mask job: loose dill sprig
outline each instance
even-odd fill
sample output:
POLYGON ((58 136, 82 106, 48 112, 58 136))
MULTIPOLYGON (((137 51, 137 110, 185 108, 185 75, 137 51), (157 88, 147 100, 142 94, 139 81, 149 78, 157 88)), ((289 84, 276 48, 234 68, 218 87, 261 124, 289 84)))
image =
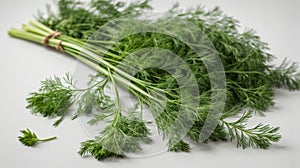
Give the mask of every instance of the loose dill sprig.
POLYGON ((37 143, 40 142, 44 142, 51 141, 57 139, 57 137, 53 137, 45 139, 39 139, 34 132, 30 131, 28 128, 24 130, 20 130, 20 131, 22 134, 22 136, 18 136, 18 140, 23 144, 27 146, 33 146, 37 143))

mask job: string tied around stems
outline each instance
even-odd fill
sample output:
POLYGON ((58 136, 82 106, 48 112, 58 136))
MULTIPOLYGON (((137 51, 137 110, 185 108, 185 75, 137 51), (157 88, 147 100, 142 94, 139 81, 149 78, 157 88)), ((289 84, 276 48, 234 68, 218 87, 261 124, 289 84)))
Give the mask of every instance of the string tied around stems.
MULTIPOLYGON (((53 39, 57 37, 58 36, 62 35, 62 33, 57 30, 55 30, 55 31, 45 36, 42 42, 42 43, 45 47, 49 47, 49 39, 53 39)), ((62 46, 62 40, 60 40, 55 48, 58 50, 63 52, 64 50, 62 46)))

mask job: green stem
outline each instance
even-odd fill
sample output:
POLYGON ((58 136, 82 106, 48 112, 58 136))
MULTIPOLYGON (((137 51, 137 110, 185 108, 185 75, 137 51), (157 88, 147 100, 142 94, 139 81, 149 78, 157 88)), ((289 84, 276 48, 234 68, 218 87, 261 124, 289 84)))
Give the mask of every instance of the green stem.
POLYGON ((45 32, 48 32, 48 34, 54 32, 54 31, 41 23, 37 21, 29 21, 29 24, 35 27, 39 28, 45 32))
POLYGON ((266 74, 263 73, 258 71, 244 71, 232 70, 228 70, 224 72, 226 73, 230 73, 245 74, 257 74, 265 76, 266 74))
POLYGON ((44 37, 48 35, 49 33, 43 31, 34 27, 26 25, 22 25, 22 29, 28 32, 30 32, 40 35, 44 36, 44 37))
MULTIPOLYGON (((133 89, 137 91, 145 96, 150 97, 148 98, 152 99, 156 101, 160 101, 159 100, 147 93, 143 90, 138 87, 134 84, 129 81, 121 76, 116 74, 112 74, 113 78, 122 84, 123 86, 132 88, 133 89)), ((74 57, 80 61, 81 61, 90 67, 96 70, 97 71, 102 73, 107 76, 109 75, 108 71, 94 62, 91 61, 83 57, 78 55, 78 54, 73 52, 69 52, 67 49, 66 52, 74 57)))
POLYGON ((41 142, 45 142, 57 139, 57 137, 50 137, 52 138, 40 139, 37 141, 41 142))
POLYGON ((111 81, 115 92, 116 98, 116 105, 117 109, 113 120, 112 125, 114 127, 116 126, 119 120, 119 118, 121 115, 121 107, 119 94, 118 90, 116 86, 116 84, 112 75, 110 71, 110 69, 108 69, 109 75, 108 75, 111 81))
POLYGON ((9 30, 8 33, 10 36, 17 38, 22 39, 29 41, 31 41, 37 43, 42 43, 42 42, 44 38, 43 36, 38 35, 31 33, 21 30, 12 28, 12 29, 9 30))
POLYGON ((110 71, 110 69, 108 69, 109 75, 109 76, 114 87, 114 89, 116 96, 116 100, 119 113, 120 111, 120 105, 121 107, 120 103, 119 99, 120 101, 120 99, 118 90, 116 86, 116 84, 112 75, 110 71))

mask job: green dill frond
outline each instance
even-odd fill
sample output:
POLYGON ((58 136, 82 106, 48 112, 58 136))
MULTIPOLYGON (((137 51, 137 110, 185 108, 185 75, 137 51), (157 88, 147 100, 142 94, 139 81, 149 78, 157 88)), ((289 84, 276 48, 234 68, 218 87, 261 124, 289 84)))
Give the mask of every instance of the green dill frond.
POLYGON ((272 142, 277 142, 281 139, 281 135, 279 133, 279 127, 272 127, 268 125, 259 124, 256 126, 252 128, 246 128, 246 123, 251 117, 253 112, 250 110, 246 112, 245 112, 243 116, 238 120, 234 122, 229 122, 222 120, 223 125, 227 128, 228 134, 228 138, 232 141, 236 141, 237 145, 237 147, 241 147, 244 149, 248 147, 253 147, 265 149, 269 147, 270 146, 272 142))
MULTIPOLYGON (((76 103, 78 106, 76 114, 77 115, 84 114, 82 113, 89 114, 93 112, 91 111, 102 111, 106 113, 110 113, 114 111, 115 109, 115 104, 111 97, 106 94, 105 92, 105 88, 107 88, 107 83, 108 81, 105 77, 105 79, 93 81, 88 82, 88 88, 84 89, 82 89, 80 95, 77 99, 76 103)), ((92 81, 93 79, 95 77, 92 77, 92 81)))
POLYGON ((177 152, 188 152, 190 151, 190 147, 188 143, 187 143, 182 140, 176 141, 174 143, 174 141, 170 139, 168 143, 168 151, 177 152))
POLYGON ((20 130, 20 132, 24 135, 22 136, 18 136, 19 141, 23 144, 27 146, 32 146, 38 142, 38 139, 35 133, 32 132, 28 129, 24 130, 20 130))
POLYGON ((40 12, 36 17, 42 23, 48 26, 54 30, 58 30, 64 34, 68 35, 72 37, 86 40, 90 38, 94 32, 95 32, 103 25, 113 19, 121 16, 128 15, 136 16, 140 15, 144 12, 149 10, 152 8, 149 4, 149 0, 137 1, 129 3, 125 2, 116 2, 108 0, 92 0, 86 3, 81 1, 65 0, 61 0, 57 3, 59 14, 55 14, 50 10, 45 14, 40 12))
POLYGON ((291 63, 285 59, 284 60, 281 64, 281 65, 270 71, 270 77, 272 81, 272 83, 275 87, 282 88, 284 87, 289 89, 290 91, 295 90, 299 90, 300 88, 300 76, 299 67, 297 63, 291 63))
POLYGON ((71 87, 72 83, 71 79, 69 75, 68 74, 65 78, 61 79, 55 76, 54 78, 49 78, 44 81, 41 82, 41 86, 38 92, 34 92, 30 94, 30 96, 26 99, 28 103, 27 109, 31 110, 32 114, 39 114, 44 117, 61 117, 52 125, 57 126, 62 121, 63 117, 67 114, 70 107, 73 103, 73 102, 72 98, 74 93, 71 87))
POLYGON ((79 152, 80 156, 91 155, 97 159, 101 160, 112 157, 124 157, 126 152, 137 152, 141 150, 140 143, 149 143, 153 140, 149 137, 150 133, 144 122, 139 120, 131 119, 121 116, 115 118, 115 122, 113 122, 102 131, 100 135, 93 140, 89 140, 85 142, 81 143, 81 148, 79 152))
POLYGON ((38 142, 45 142, 50 141, 56 139, 56 137, 53 137, 45 139, 39 139, 34 132, 30 131, 28 128, 25 130, 20 130, 20 131, 22 134, 22 136, 18 136, 18 140, 23 144, 26 146, 33 146, 38 142))
POLYGON ((122 124, 120 124, 119 128, 127 135, 135 138, 135 139, 147 144, 151 143, 152 141, 153 140, 149 137, 150 135, 150 131, 145 124, 145 122, 140 119, 136 118, 123 118, 122 120, 122 124))
POLYGON ((123 158, 124 156, 125 155, 117 154, 114 152, 108 150, 104 147, 101 144, 101 143, 96 140, 88 140, 86 141, 81 143, 81 147, 78 153, 80 156, 84 156, 91 155, 96 159, 100 161, 101 160, 103 160, 107 158, 123 158))

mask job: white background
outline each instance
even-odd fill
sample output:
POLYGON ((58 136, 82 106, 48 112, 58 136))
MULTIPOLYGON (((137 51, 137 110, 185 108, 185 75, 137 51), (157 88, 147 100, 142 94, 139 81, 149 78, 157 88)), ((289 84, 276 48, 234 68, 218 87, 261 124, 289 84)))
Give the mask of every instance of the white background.
MULTIPOLYGON (((124 167, 161 167, 165 166, 174 168, 185 167, 235 167, 251 168, 255 167, 278 168, 294 168, 299 167, 300 141, 299 130, 300 110, 300 92, 291 93, 284 90, 277 90, 275 98, 276 105, 266 113, 266 117, 255 117, 254 122, 261 122, 281 127, 282 140, 267 150, 251 149, 237 149, 233 143, 212 143, 194 147, 190 153, 164 153, 156 156, 144 158, 129 158, 121 160, 100 162, 90 158, 81 158, 77 153, 81 142, 88 138, 77 121, 71 121, 67 119, 56 129, 51 126, 53 121, 34 116, 27 110, 25 98, 29 93, 38 89, 41 80, 54 75, 61 76, 67 72, 73 72, 76 66, 76 60, 70 57, 31 43, 11 38, 7 34, 7 30, 11 27, 19 27, 31 19, 38 9, 44 9, 45 3, 52 3, 52 0, 11 0, 9 1, 1 1, 0 12, 0 72, 1 76, 0 99, 1 110, 0 125, 0 167, 27 167, 36 168, 70 167, 74 168, 85 167, 124 167), (30 128, 41 137, 56 135, 60 139, 45 144, 41 144, 34 148, 25 147, 16 140, 19 134, 19 129, 30 128)), ((271 51, 278 59, 277 63, 286 57, 293 61, 300 62, 298 52, 300 41, 300 12, 300 2, 296 0, 221 0, 192 1, 178 0, 184 8, 199 4, 206 5, 208 9, 218 5, 229 15, 241 21, 243 27, 255 28, 262 39, 270 44, 271 51)), ((165 11, 171 7, 175 0, 153 0, 152 3, 156 11, 165 11)))

